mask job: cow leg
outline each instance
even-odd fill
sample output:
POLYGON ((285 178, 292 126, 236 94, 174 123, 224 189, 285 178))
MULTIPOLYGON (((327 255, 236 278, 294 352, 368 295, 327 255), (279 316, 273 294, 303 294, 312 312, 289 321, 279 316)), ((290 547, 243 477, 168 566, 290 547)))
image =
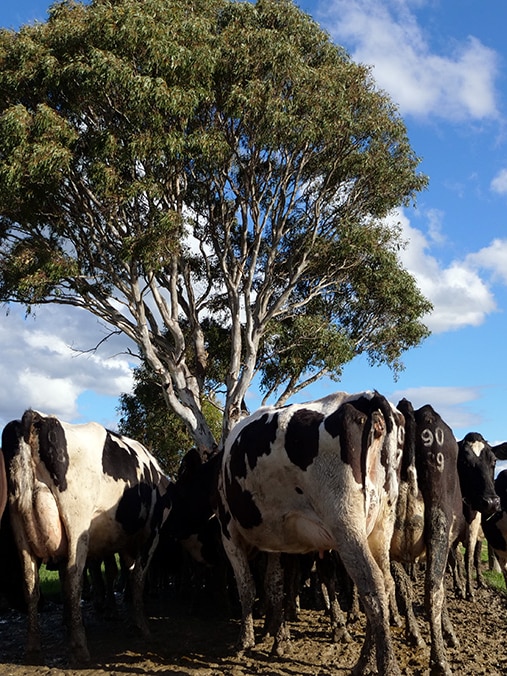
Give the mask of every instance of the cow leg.
POLYGON ((488 587, 485 583, 484 578, 482 574, 482 563, 481 558, 483 541, 479 536, 474 548, 474 568, 476 572, 476 579, 477 587, 482 589, 488 587))
POLYGON ((21 555, 25 586, 25 593, 27 605, 28 627, 26 650, 26 659, 28 663, 38 663, 41 659, 41 651, 40 632, 38 612, 38 606, 40 594, 38 563, 25 549, 21 555))
MULTIPOLYGON (((428 550, 428 556, 425 583, 425 600, 426 610, 429 618, 431 642, 430 659, 430 676, 452 676, 452 672, 448 663, 443 637, 442 626, 442 615, 445 604, 444 576, 448 556, 447 531, 445 524, 440 523, 441 528, 434 531, 433 535, 430 534, 429 541, 431 545, 428 550)), ((434 527, 439 525, 438 515, 434 515, 431 523, 434 527)))
POLYGON ((444 592, 444 596, 442 610, 442 627, 443 635, 448 646, 455 648, 459 647, 459 642, 454 630, 448 611, 446 596, 444 592))
POLYGON ((464 572, 464 562, 462 554, 458 544, 456 544, 450 548, 448 558, 448 566, 452 575, 453 579, 454 592, 458 598, 465 599, 466 597, 466 592, 464 580, 465 577, 464 572))
POLYGON ((23 576, 23 587, 27 609, 27 636, 25 652, 25 657, 28 663, 38 663, 41 659, 41 648, 40 631, 38 613, 38 607, 40 595, 38 562, 30 553, 30 548, 24 532, 23 522, 16 509, 11 509, 11 516, 12 532, 13 532, 20 558, 23 576))
POLYGON ((63 570, 64 599, 68 616, 70 639, 71 660, 77 664, 85 664, 90 662, 90 655, 88 650, 81 608, 82 587, 83 575, 86 559, 86 554, 88 547, 88 537, 82 534, 76 544, 69 536, 69 555, 63 570))
POLYGON ((318 575, 328 595, 329 601, 329 609, 331 620, 332 637, 335 643, 348 642, 352 639, 346 627, 346 621, 338 600, 337 585, 336 560, 333 552, 329 552, 320 557, 316 561, 318 575))
POLYGON ((301 584, 301 564, 300 555, 282 555, 282 564, 284 575, 284 615, 286 620, 297 621, 300 608, 299 601, 299 596, 301 584))
POLYGON ((378 673, 393 676, 401 676, 401 672, 394 652, 389 627, 389 605, 382 573, 373 557, 367 544, 356 540, 351 532, 341 532, 337 538, 342 546, 339 552, 347 571, 357 586, 364 610, 367 617, 367 626, 366 637, 359 660, 352 672, 353 676, 361 676, 365 674, 374 673, 373 656, 376 648, 376 661, 378 673))
POLYGON ((223 542, 226 553, 232 567, 235 579, 242 612, 241 627, 238 643, 238 651, 240 652, 254 646, 255 640, 252 611, 255 595, 255 586, 253 577, 246 554, 242 548, 234 543, 230 538, 224 537, 223 542))
POLYGON ((413 610, 413 594, 411 581, 402 564, 397 562, 392 562, 391 566, 393 579, 394 579, 400 607, 402 613, 405 618, 405 637, 408 643, 419 649, 424 648, 425 644, 424 640, 420 632, 419 626, 413 610))
POLYGON ((284 572, 281 563, 281 555, 278 553, 268 553, 265 580, 266 593, 270 617, 268 621, 269 627, 269 631, 274 637, 274 642, 271 652, 273 655, 282 656, 286 651, 290 637, 288 628, 285 621, 283 604, 284 598, 284 572))
MULTIPOLYGON (((141 559, 139 558, 128 565, 131 596, 135 626, 139 629, 146 640, 150 639, 151 635, 150 631, 144 610, 143 592, 144 588, 145 573, 146 569, 142 566, 141 559)), ((127 559, 127 564, 131 563, 127 559)))
POLYGON ((478 536, 481 525, 481 516, 478 512, 475 517, 469 525, 468 523, 465 547, 465 559, 466 581, 466 593, 467 599, 473 601, 475 596, 474 583, 473 576, 475 551, 478 540, 478 536))

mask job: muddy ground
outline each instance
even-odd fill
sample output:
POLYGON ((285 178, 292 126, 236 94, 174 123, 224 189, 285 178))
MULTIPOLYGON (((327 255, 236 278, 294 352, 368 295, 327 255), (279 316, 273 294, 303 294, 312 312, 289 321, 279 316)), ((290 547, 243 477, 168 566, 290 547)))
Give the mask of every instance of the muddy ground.
MULTIPOLYGON (((0 615, 0 676, 122 676, 144 674, 171 674, 179 676, 315 676, 348 674, 359 654, 364 635, 364 623, 360 620, 348 627, 353 638, 351 643, 340 645, 331 644, 328 621, 323 611, 303 609, 297 622, 291 623, 291 653, 283 658, 270 657, 271 640, 261 640, 255 649, 240 657, 235 654, 234 646, 238 633, 239 621, 218 615, 213 608, 201 608, 200 612, 190 614, 188 604, 169 595, 162 601, 148 598, 147 609, 154 640, 146 646, 136 632, 129 627, 124 616, 114 620, 98 619, 88 604, 84 604, 88 638, 93 661, 89 668, 71 669, 68 665, 60 603, 48 603, 41 614, 44 654, 44 666, 24 665, 23 660, 23 646, 25 634, 25 616, 13 611, 3 611, 0 615)), ((478 675, 498 676, 507 674, 507 658, 505 637, 507 600, 504 594, 483 588, 477 592, 475 602, 459 600, 449 593, 450 614, 460 641, 460 648, 448 651, 455 676, 478 675)), ((416 652, 403 641, 403 629, 393 628, 393 635, 403 674, 428 676, 428 649, 416 652)), ((422 620, 423 614, 419 588, 416 611, 422 620)), ((421 620, 424 633, 427 639, 427 624, 421 620)), ((261 630, 260 619, 256 624, 259 637, 261 630)))

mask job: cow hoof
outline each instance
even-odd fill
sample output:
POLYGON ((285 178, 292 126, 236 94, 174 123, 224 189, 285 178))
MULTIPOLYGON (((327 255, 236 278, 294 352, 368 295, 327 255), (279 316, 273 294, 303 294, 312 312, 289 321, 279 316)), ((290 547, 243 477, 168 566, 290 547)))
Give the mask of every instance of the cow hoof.
POLYGON ((243 639, 239 641, 236 645, 235 651, 238 656, 242 656, 245 651, 247 651, 255 646, 255 642, 254 637, 250 639, 243 639))
POLYGON ((73 667, 81 667, 89 665, 91 661, 90 654, 86 646, 74 646, 71 653, 70 660, 73 667))
POLYGON ((275 642, 272 648, 271 652, 271 656, 282 657, 286 655, 290 652, 290 641, 285 640, 285 641, 279 643, 275 642))
POLYGON ((350 634, 345 627, 340 627, 333 630, 333 635, 332 639, 335 644, 343 643, 349 643, 352 639, 350 634))
POLYGON ((43 664, 42 653, 40 649, 27 649, 25 653, 24 659, 24 663, 28 665, 39 665, 43 664))
POLYGON ((423 650, 426 648, 426 644, 424 640, 421 636, 415 637, 417 636, 413 636, 409 638, 408 637, 407 642, 414 650, 419 651, 423 650))
POLYGON ((448 664, 435 663, 430 666, 430 676, 452 676, 452 672, 448 664))

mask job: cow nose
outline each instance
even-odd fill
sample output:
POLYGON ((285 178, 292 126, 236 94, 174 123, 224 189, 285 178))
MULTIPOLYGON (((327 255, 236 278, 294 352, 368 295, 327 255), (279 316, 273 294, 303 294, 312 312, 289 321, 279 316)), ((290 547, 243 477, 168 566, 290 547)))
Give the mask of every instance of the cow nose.
POLYGON ((492 498, 484 498, 484 509, 480 511, 486 514, 490 515, 500 510, 501 505, 500 502, 500 497, 496 496, 492 498))

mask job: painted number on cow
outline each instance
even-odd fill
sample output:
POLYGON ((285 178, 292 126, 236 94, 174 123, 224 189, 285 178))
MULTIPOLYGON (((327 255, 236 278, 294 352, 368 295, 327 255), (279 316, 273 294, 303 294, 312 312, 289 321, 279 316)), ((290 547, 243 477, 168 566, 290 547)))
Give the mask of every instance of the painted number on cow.
MULTIPOLYGON (((433 430, 426 428, 421 431, 421 439, 425 447, 433 447, 434 443, 441 447, 444 443, 444 429, 437 427, 433 430)), ((444 457, 443 452, 439 451, 432 454, 437 470, 442 472, 444 468, 444 457)))

